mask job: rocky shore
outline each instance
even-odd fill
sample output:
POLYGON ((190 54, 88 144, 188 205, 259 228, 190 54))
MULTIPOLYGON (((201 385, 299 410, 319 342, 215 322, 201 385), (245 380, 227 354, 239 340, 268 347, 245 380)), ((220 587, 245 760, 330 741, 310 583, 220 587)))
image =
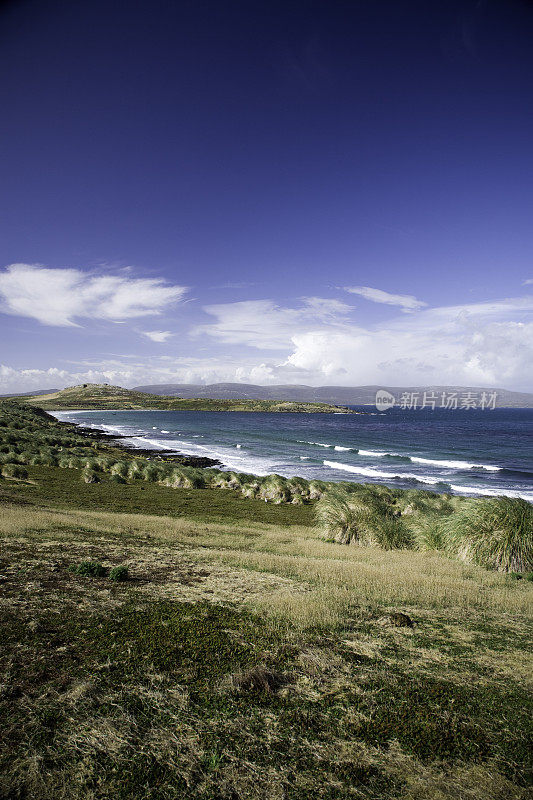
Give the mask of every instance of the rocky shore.
POLYGON ((97 442, 101 442, 122 449, 127 450, 129 454, 133 454, 140 457, 159 460, 168 462, 170 461, 185 466, 199 468, 217 467, 222 465, 222 461, 205 457, 176 453, 172 451, 152 448, 138 448, 126 441, 130 437, 120 434, 111 434, 101 429, 79 426, 69 422, 64 422, 60 424, 70 427, 75 427, 77 434, 97 442))

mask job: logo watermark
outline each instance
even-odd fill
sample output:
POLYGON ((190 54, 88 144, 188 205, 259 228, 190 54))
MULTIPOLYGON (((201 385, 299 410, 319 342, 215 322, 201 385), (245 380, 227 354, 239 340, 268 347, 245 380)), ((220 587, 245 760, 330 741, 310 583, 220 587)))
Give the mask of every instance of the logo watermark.
POLYGON ((478 392, 460 392, 446 391, 436 392, 431 390, 411 392, 401 392, 396 396, 383 388, 376 392, 375 404, 378 411, 384 411, 395 406, 402 410, 421 410, 425 409, 466 410, 476 409, 481 410, 495 410, 497 401, 497 392, 488 392, 484 391, 478 392))

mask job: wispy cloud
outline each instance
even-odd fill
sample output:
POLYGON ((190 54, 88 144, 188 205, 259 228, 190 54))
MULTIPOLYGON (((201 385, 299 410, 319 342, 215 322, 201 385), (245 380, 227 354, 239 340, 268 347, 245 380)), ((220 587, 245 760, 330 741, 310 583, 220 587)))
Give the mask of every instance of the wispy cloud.
POLYGON ((533 285, 533 278, 531 278, 523 281, 523 285, 533 285))
POLYGON ((373 302, 401 307, 403 311, 410 312, 427 306, 427 303, 419 300, 411 295, 394 294, 375 288, 364 286, 355 286, 353 287, 344 287, 345 291, 354 294, 359 295, 368 300, 373 302))
POLYGON ((173 334, 169 331, 159 331, 144 331, 141 333, 152 341, 158 343, 163 343, 167 341, 173 334))
POLYGON ((295 309, 280 306, 271 300, 256 300, 206 306, 203 311, 216 318, 216 322, 199 326, 195 329, 194 334, 206 334, 226 344, 242 344, 263 349, 281 349, 289 345, 292 337, 297 331, 339 323, 346 319, 351 307, 344 302, 334 299, 314 297, 301 298, 301 305, 295 309))
POLYGON ((161 279, 137 279, 122 275, 95 275, 76 269, 51 269, 39 265, 13 264, 0 273, 0 309, 6 313, 33 318, 46 325, 59 326, 75 326, 78 320, 87 319, 122 322, 128 319, 158 314, 183 298, 187 290, 184 286, 170 285, 161 279))

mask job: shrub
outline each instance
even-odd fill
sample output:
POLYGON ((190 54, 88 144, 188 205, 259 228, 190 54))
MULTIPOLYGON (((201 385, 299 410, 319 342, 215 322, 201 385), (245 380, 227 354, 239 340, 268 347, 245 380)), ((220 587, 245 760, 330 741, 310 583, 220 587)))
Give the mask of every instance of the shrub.
POLYGON ((93 470, 86 467, 82 473, 82 479, 85 483, 90 484, 99 482, 100 480, 96 472, 93 470))
POLYGON ((414 519, 409 518, 409 525, 416 548, 422 551, 443 550, 445 546, 444 533, 442 527, 442 515, 429 512, 422 516, 418 516, 414 519))
POLYGON ((443 519, 442 523, 447 549, 464 561, 472 562, 484 567, 505 571, 526 572, 533 569, 533 505, 520 498, 499 497, 492 499, 480 499, 466 504, 450 516, 443 519))
POLYGON ((107 575, 107 570, 100 562, 88 561, 83 561, 78 565, 70 568, 76 574, 85 577, 103 577, 107 575))
POLYGON ((9 478, 25 479, 28 477, 28 473, 26 469, 18 464, 9 463, 2 465, 1 470, 2 477, 9 478))
POLYGON ((109 473, 113 476, 121 476, 122 478, 126 478, 128 474, 128 463, 124 461, 116 461, 112 466, 109 473))
POLYGON ((110 475, 110 481, 117 484, 126 484, 127 482, 125 478, 121 475, 114 473, 110 475))
POLYGON ((127 581, 129 578, 129 571, 127 565, 121 565, 112 568, 109 573, 109 579, 116 582, 127 581))
POLYGON ((278 474, 272 474, 265 477, 261 483, 259 491, 259 498, 278 504, 285 502, 289 502, 291 499, 291 494, 289 489, 287 480, 278 474))
POLYGON ((387 549, 411 546, 411 535, 399 516, 394 504, 394 496, 380 487, 354 485, 351 491, 341 488, 333 488, 318 501, 316 508, 316 516, 323 538, 339 543, 378 546, 387 549))

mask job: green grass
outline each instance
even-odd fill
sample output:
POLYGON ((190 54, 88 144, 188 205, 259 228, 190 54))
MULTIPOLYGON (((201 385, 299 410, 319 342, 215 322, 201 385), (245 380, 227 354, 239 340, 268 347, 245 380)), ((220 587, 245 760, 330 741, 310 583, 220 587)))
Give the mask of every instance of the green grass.
MULTIPOLYGON (((53 515, 34 533, 20 529, 14 542, 7 538, 1 570, 6 577, 0 661, 6 673, 0 696, 0 791, 4 797, 31 797, 37 800, 97 798, 241 798, 265 800, 270 797, 386 800, 394 798, 496 800, 527 797, 528 736, 531 730, 531 697, 515 659, 527 650, 527 629, 518 615, 506 625, 501 616, 487 609, 468 612, 409 609, 416 621, 413 630, 380 625, 380 608, 351 606, 336 628, 319 618, 303 629, 242 604, 165 598, 157 574, 172 553, 183 552, 184 545, 169 531, 166 548, 158 537, 149 544, 129 538, 127 546, 140 566, 150 551, 152 584, 134 578, 126 583, 85 579, 86 571, 70 572, 62 558, 67 552, 121 552, 121 536, 106 531, 117 514, 98 520, 78 512, 88 528, 59 531, 53 515), (21 606, 20 590, 37 583, 39 587, 21 606)), ((212 561, 190 563, 189 573, 172 586, 194 592, 199 580, 215 588, 217 579, 212 561)), ((138 516, 139 530, 155 530, 146 517, 138 516)), ((209 531, 197 543, 211 546, 209 531)), ((513 591, 522 592, 526 582, 515 582, 513 591)), ((6 520, 23 513, 6 509, 6 520)), ((176 567, 164 580, 175 580, 176 567)))
POLYGON ((100 474, 100 483, 86 484, 80 480, 80 471, 53 467, 31 466, 27 468, 31 483, 15 485, 8 481, 0 481, 0 499, 35 505, 146 514, 165 515, 210 521, 224 521, 230 519, 284 525, 313 525, 313 505, 297 506, 275 505, 259 500, 247 499, 234 492, 226 492, 215 489, 173 489, 143 481, 121 484, 115 483, 111 476, 100 474))

